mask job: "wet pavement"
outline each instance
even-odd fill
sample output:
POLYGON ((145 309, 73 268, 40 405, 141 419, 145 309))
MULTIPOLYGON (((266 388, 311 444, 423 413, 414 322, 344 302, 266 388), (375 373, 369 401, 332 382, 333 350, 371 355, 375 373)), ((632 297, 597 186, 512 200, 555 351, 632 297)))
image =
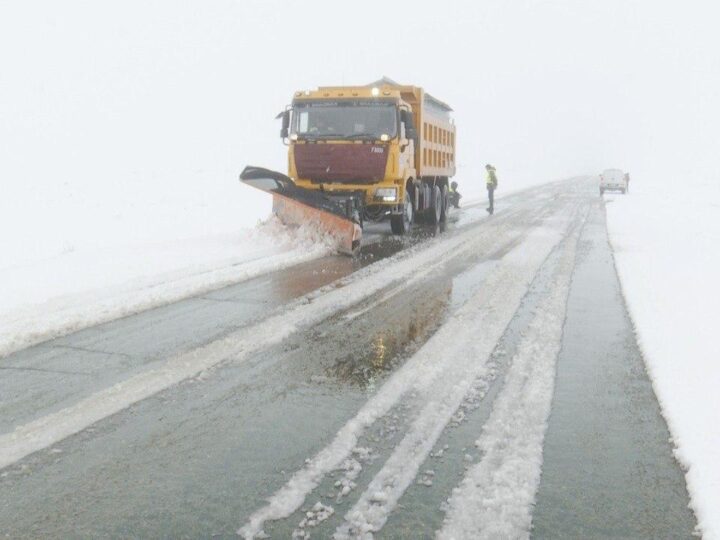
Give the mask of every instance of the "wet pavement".
POLYGON ((607 235, 603 207, 591 213, 582 238, 568 303, 563 345, 558 361, 554 400, 544 447, 543 473, 533 518, 535 538, 691 538, 695 526, 682 471, 673 457, 670 436, 649 380, 621 292, 607 235))
MULTIPOLYGON (((604 230, 604 212, 594 190, 575 181, 510 197, 492 219, 469 224, 455 219, 446 232, 419 228, 413 237, 401 240, 383 237, 364 248, 360 258, 329 257, 87 330, 19 352, 1 360, 0 381, 0 433, 65 407, 83 397, 152 367, 171 355, 214 341, 231 330, 258 323, 296 299, 404 250, 420 250, 438 234, 451 238, 465 229, 477 231, 478 238, 499 236, 493 250, 460 250, 438 270, 363 310, 339 313, 268 348, 243 363, 228 361, 209 372, 152 396, 0 472, 0 533, 12 537, 94 537, 233 538, 245 519, 325 445, 386 381, 482 286, 484 278, 546 218, 579 206, 590 210, 571 290, 552 413, 545 443, 543 475, 534 516, 535 537, 685 537, 694 526, 681 471, 672 458, 667 431, 646 376, 619 290, 604 230)), ((434 482, 412 484, 378 538, 432 538, 444 518, 443 503, 477 454, 472 448, 503 381, 505 365, 541 296, 532 287, 504 334, 493 358, 498 373, 483 400, 462 405, 464 418, 447 426, 424 470, 434 470, 434 482)), ((364 434, 359 443, 373 448, 350 496, 338 504, 332 496, 337 474, 325 479, 303 506, 305 510, 319 500, 335 507, 335 514, 312 536, 329 537, 405 432, 412 410, 402 402, 364 434)), ((298 511, 288 519, 269 524, 266 530, 274 538, 288 538, 304 515, 298 511)), ((540 290, 543 278, 540 270, 535 287, 540 290)))

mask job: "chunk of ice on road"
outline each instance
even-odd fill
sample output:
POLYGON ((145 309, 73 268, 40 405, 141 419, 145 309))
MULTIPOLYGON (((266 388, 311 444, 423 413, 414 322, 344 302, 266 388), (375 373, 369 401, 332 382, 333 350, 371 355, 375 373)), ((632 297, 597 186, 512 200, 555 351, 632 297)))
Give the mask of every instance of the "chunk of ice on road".
POLYGON ((317 501, 310 511, 305 512, 305 516, 298 525, 298 527, 292 532, 292 538, 310 538, 310 534, 306 529, 316 527, 334 514, 334 508, 328 505, 324 505, 321 501, 317 501))

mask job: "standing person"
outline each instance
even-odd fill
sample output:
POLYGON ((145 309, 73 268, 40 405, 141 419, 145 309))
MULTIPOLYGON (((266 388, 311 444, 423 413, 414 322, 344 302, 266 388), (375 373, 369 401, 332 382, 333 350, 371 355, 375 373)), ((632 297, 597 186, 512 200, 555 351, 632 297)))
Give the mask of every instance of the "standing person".
POLYGON ((486 210, 492 215, 494 211, 494 192, 498 185, 498 181, 496 173, 496 169, 491 165, 487 163, 486 168, 487 174, 486 185, 488 193, 489 206, 486 210))
POLYGON ((462 195, 457 191, 458 183, 454 181, 450 184, 449 194, 448 192, 448 197, 450 204, 456 208, 460 208, 459 206, 459 202, 462 195))

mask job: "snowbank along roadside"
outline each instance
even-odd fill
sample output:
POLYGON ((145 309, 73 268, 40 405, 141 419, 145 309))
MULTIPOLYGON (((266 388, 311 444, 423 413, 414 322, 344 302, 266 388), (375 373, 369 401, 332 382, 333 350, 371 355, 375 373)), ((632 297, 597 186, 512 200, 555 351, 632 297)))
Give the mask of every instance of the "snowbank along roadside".
POLYGON ((334 252, 334 240, 312 227, 286 228, 274 216, 253 230, 186 240, 65 254, 48 260, 0 269, 0 357, 34 344, 88 327, 170 303, 334 252))
POLYGON ((720 540, 720 361, 720 340, 716 337, 720 324, 720 312, 717 305, 720 295, 720 190, 717 182, 689 181, 680 189, 676 186, 634 183, 628 195, 605 195, 609 235, 623 291, 652 383, 676 447, 675 454, 686 472, 686 482, 700 531, 705 539, 720 540))

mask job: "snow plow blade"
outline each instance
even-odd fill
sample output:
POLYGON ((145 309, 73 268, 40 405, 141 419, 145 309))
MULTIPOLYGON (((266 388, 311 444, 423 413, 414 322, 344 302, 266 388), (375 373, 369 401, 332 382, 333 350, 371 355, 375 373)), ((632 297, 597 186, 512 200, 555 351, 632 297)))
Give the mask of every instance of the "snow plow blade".
POLYGON ((240 181, 246 184, 269 193, 273 196, 273 212, 286 225, 300 225, 311 223, 334 238, 341 253, 352 255, 359 250, 362 233, 356 199, 351 197, 340 199, 331 198, 319 191, 308 190, 296 186, 292 179, 281 173, 254 166, 247 166, 240 175, 240 181))

